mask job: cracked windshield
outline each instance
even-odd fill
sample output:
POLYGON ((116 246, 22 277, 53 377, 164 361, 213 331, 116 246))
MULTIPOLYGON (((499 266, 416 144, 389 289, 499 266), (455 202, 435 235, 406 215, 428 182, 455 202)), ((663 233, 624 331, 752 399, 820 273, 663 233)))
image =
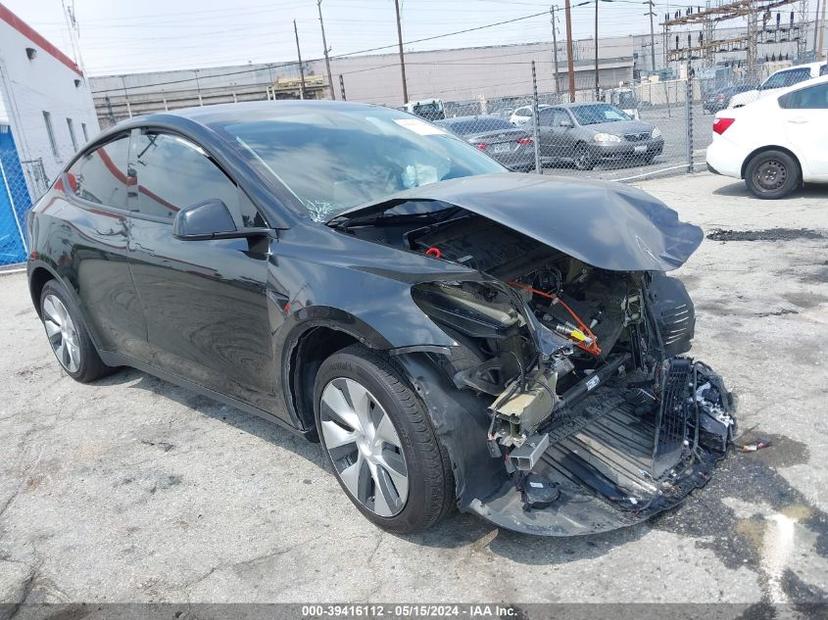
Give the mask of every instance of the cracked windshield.
POLYGON ((266 118, 230 124, 220 128, 252 155, 295 194, 316 221, 326 221, 351 207, 378 201, 395 193, 443 180, 480 174, 505 172, 502 166, 469 144, 421 119, 399 111, 365 106, 355 110, 331 112, 299 110, 291 115, 283 109, 278 118, 266 118))

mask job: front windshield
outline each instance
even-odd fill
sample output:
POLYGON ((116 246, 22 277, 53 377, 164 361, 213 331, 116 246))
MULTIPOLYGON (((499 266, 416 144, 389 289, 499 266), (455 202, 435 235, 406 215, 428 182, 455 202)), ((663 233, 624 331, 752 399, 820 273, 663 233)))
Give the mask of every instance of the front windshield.
POLYGON ((316 221, 325 221, 354 206, 378 201, 397 192, 444 180, 481 174, 505 172, 505 168, 472 146, 442 129, 403 112, 379 107, 334 108, 320 105, 318 109, 304 105, 293 108, 285 106, 270 117, 223 124, 215 128, 226 134, 293 192, 316 221))
POLYGON ((630 120, 630 117, 621 110, 614 106, 607 104, 596 104, 594 105, 574 106, 571 110, 580 125, 588 125, 611 122, 630 120))
POLYGON ((781 88, 793 85, 810 78, 810 70, 806 68, 780 72, 770 76, 760 87, 760 90, 764 90, 781 88))

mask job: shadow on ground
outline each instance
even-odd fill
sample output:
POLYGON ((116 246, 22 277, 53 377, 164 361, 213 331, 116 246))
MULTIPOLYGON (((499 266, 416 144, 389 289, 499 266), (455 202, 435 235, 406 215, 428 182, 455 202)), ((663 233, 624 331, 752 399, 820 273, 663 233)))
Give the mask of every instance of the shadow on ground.
MULTIPOLYGON (((754 197, 745 185, 744 181, 734 181, 733 183, 722 186, 713 191, 714 195, 733 197, 739 197, 741 196, 752 199, 752 204, 764 202, 759 199, 754 197)), ((806 184, 805 186, 787 198, 805 198, 828 199, 828 185, 806 184)))

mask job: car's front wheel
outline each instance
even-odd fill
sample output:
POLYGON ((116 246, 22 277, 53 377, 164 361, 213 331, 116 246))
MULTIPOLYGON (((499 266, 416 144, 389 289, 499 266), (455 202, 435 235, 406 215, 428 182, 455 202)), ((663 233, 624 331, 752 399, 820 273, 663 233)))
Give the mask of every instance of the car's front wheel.
POLYGON ((82 315, 72 302, 64 287, 57 280, 50 280, 45 285, 41 293, 40 307, 41 311, 40 315, 51 347, 56 358, 68 375, 78 381, 86 383, 111 373, 114 369, 107 366, 102 362, 91 340, 82 315))
POLYGON ((454 504, 454 484, 450 461, 438 441, 422 401, 409 386, 399 371, 386 360, 362 346, 354 345, 332 355, 321 365, 315 381, 314 400, 316 422, 320 438, 340 484, 353 503, 369 520, 387 530, 397 533, 409 533, 424 529, 436 523, 454 504))
POLYGON ((768 150, 757 154, 751 158, 746 167, 745 174, 745 182, 750 192, 760 199, 776 199, 784 197, 796 190, 801 185, 801 173, 800 168, 796 160, 785 152, 776 150, 768 150))
POLYGON ((587 145, 582 143, 576 146, 576 147, 573 159, 574 165, 576 169, 584 171, 592 170, 596 164, 592 153, 587 145))

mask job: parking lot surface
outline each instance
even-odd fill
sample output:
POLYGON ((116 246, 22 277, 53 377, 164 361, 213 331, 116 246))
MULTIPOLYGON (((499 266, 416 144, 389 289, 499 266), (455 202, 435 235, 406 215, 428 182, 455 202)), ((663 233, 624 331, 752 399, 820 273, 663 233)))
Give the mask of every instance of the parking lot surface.
POLYGON ((705 174, 656 180, 639 184, 709 232, 725 230, 718 241, 707 239, 679 273, 697 304, 697 324, 693 355, 719 371, 739 398, 740 444, 765 439, 771 447, 728 457, 710 483, 678 509, 646 524, 602 535, 570 539, 541 539, 502 531, 471 515, 456 514, 427 533, 400 538, 375 528, 353 508, 324 464, 321 448, 272 425, 134 370, 125 370, 93 385, 78 385, 58 369, 30 300, 24 274, 0 275, 0 455, 0 602, 99 602, 506 601, 519 602, 731 602, 749 605, 826 601, 828 589, 828 287, 828 189, 808 189, 785 201, 765 202, 751 198, 741 182, 705 174))

